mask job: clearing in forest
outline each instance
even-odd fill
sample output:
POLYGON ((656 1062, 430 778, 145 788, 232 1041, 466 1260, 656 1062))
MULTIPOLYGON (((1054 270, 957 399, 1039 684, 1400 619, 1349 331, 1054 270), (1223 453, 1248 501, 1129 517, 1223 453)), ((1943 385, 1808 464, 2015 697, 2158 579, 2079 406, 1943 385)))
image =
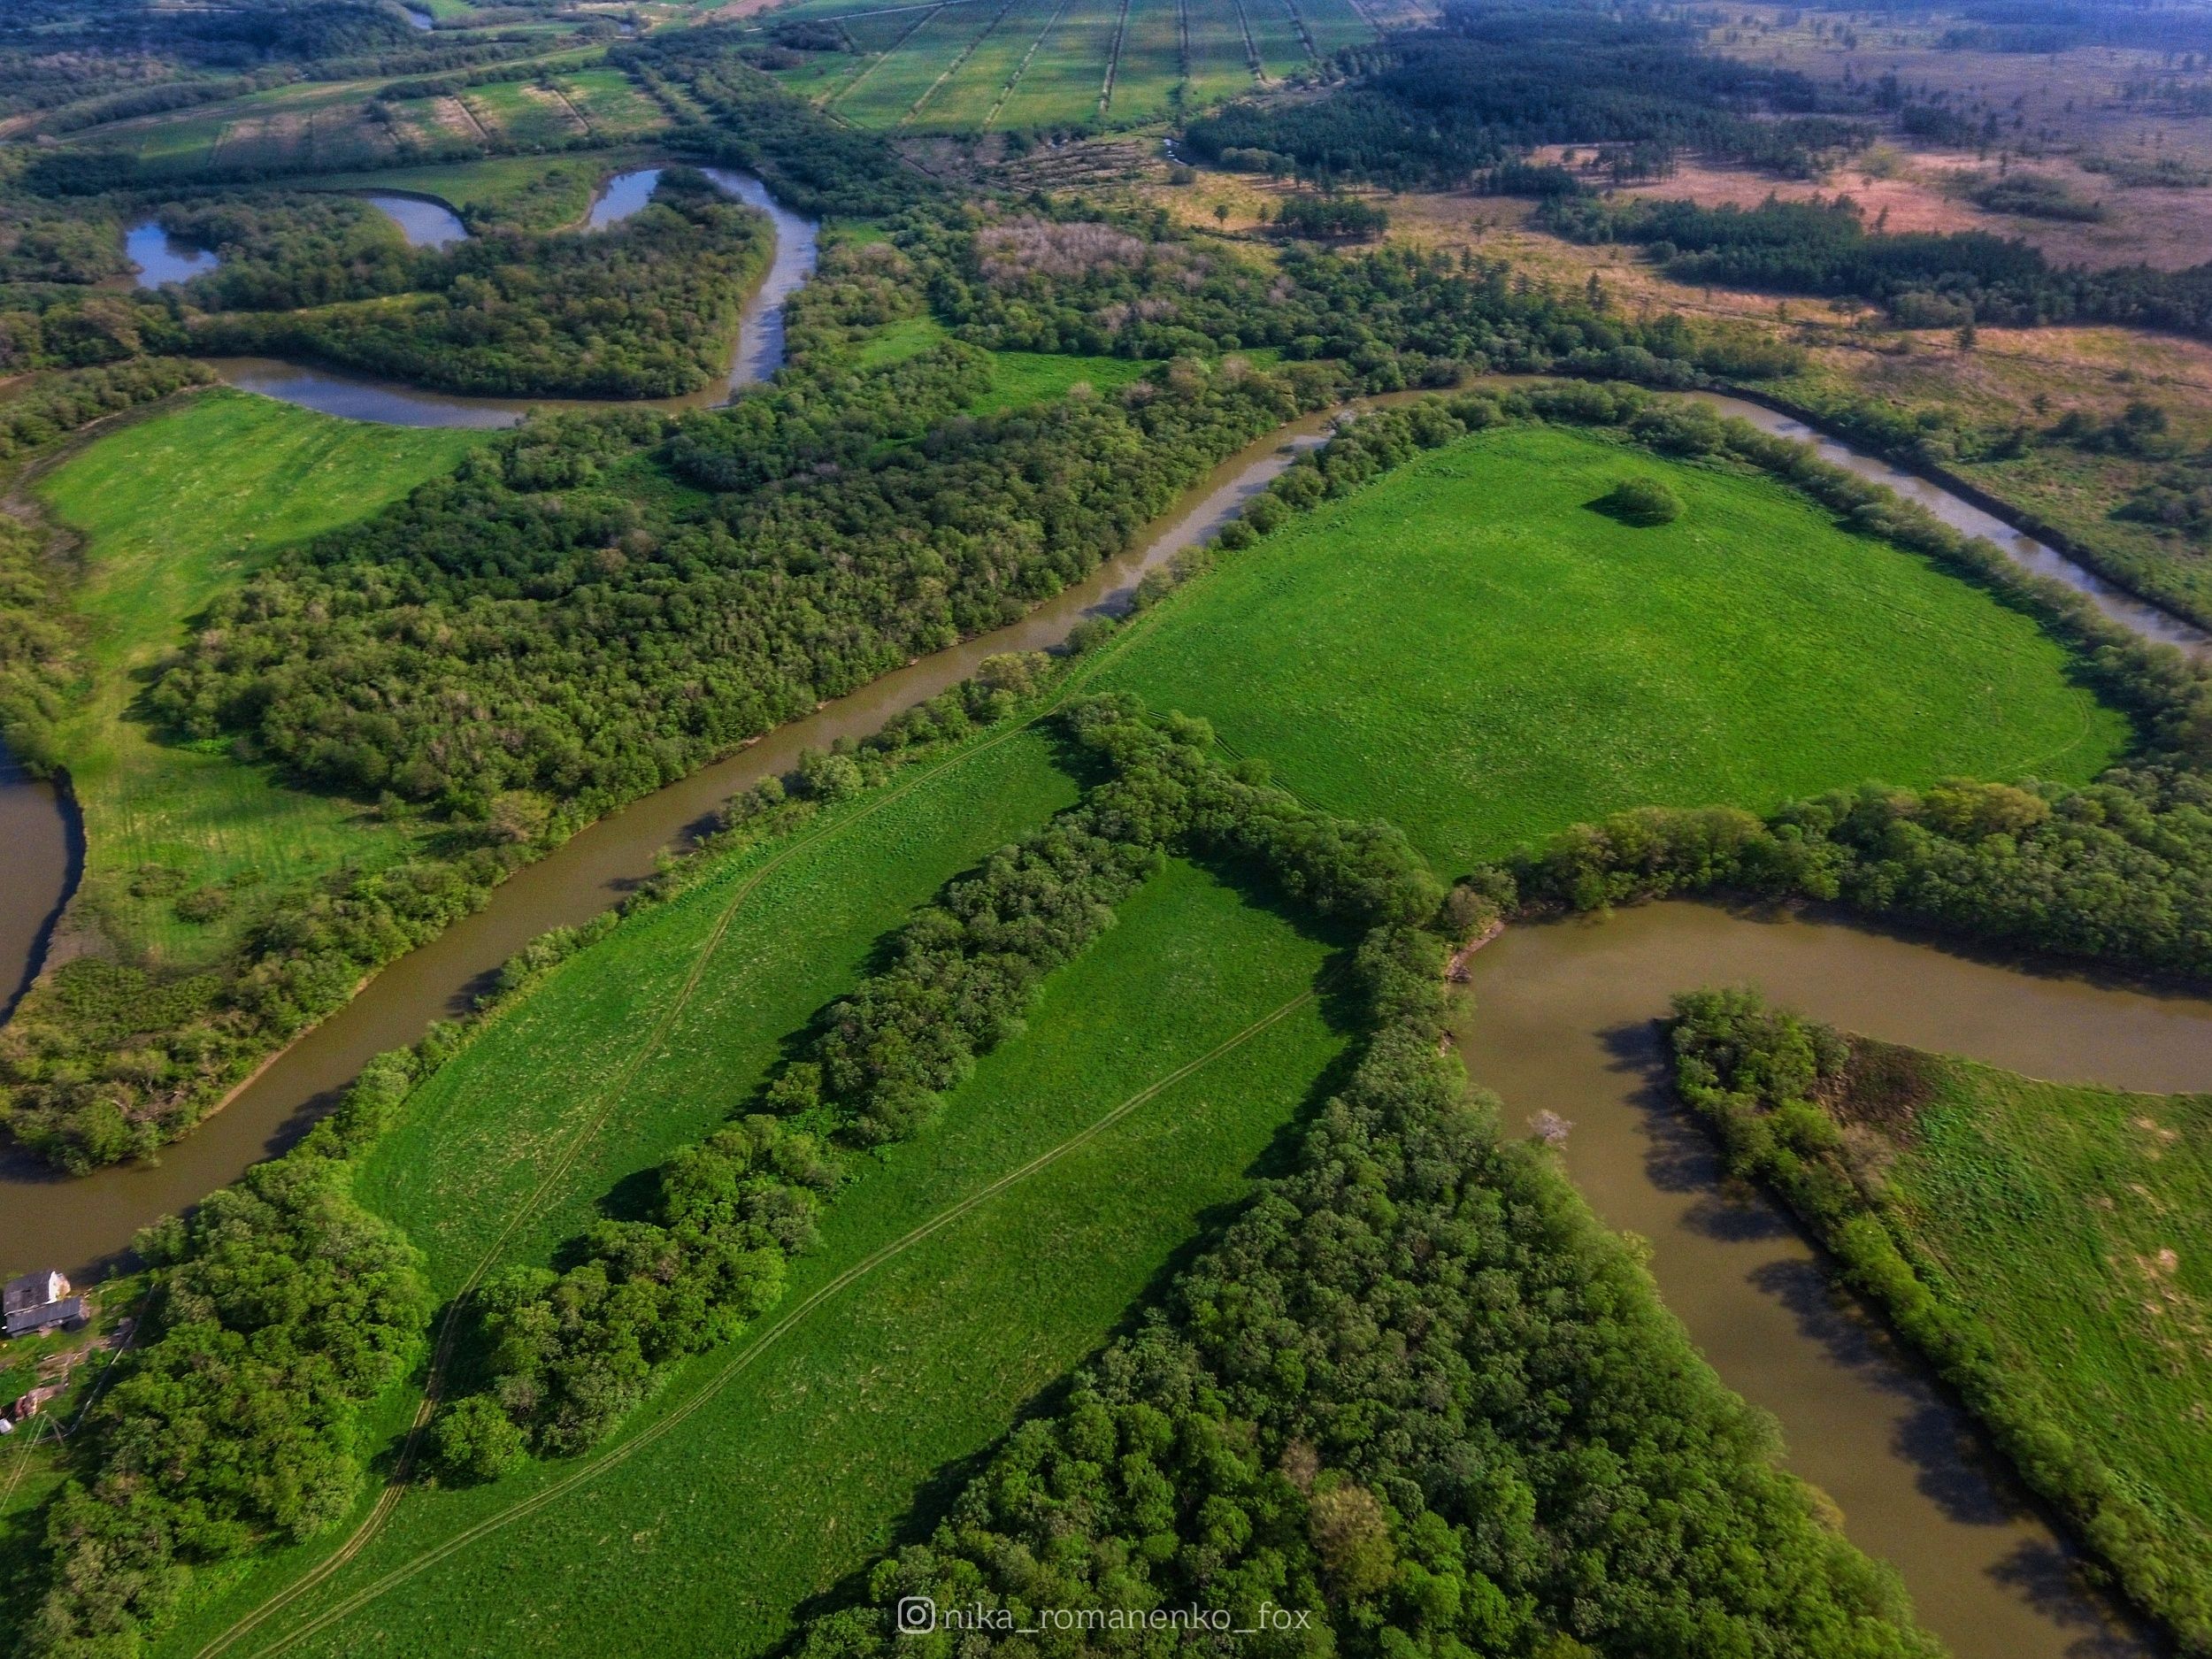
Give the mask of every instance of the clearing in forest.
POLYGON ((1875 779, 1912 786, 1952 774, 2086 780, 2126 746, 2123 719, 2070 680, 2065 653, 2032 622, 1913 553, 1839 529, 1829 514, 1771 479, 1679 463, 1573 429, 1520 426, 1466 437, 1287 526, 1141 624, 1101 678, 1162 706, 1207 717, 1239 751, 1268 758, 1285 780, 1327 810, 1397 822, 1440 870, 1456 870, 1577 822, 1641 804, 1775 806, 1784 798, 1875 779), (1687 504, 1679 520, 1653 528, 1628 527, 1589 505, 1628 475, 1663 477, 1687 504))

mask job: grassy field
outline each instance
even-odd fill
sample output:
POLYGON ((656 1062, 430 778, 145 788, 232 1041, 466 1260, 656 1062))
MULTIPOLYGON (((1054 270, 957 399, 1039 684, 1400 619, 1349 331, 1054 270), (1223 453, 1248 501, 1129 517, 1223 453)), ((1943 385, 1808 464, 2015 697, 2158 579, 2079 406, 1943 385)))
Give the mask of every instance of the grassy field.
POLYGON ((180 747, 162 741, 130 711, 147 670, 178 642, 189 618, 280 546, 367 515, 426 479, 448 471, 487 434, 366 426, 319 416, 275 401, 217 390, 96 440, 40 480, 35 492, 60 521, 83 536, 86 574, 77 605, 90 624, 91 696, 63 733, 72 784, 86 818, 88 847, 83 898, 118 943, 176 964, 208 959, 229 939, 234 919, 193 924, 174 916, 174 891, 257 876, 273 883, 334 868, 349 859, 386 860, 404 845, 401 831, 365 818, 357 803, 295 789, 232 757, 227 746, 180 747), (135 897, 129 890, 148 864, 176 872, 170 893, 135 897))
POLYGON ((954 0, 932 10, 879 13, 846 0, 805 0, 772 14, 778 18, 841 19, 857 55, 809 54, 807 63, 781 73, 787 85, 864 126, 936 131, 1054 129, 1095 122, 1126 127, 1237 96, 1311 65, 1317 56, 1376 38, 1376 27, 1412 15, 1404 0, 1360 6, 1348 0, 954 0))
POLYGON ((601 183, 609 173, 644 158, 617 150, 575 157, 518 157, 492 158, 434 166, 386 168, 332 176, 315 182, 328 188, 403 190, 435 196, 459 211, 478 213, 525 229, 554 229, 583 219, 601 183))
POLYGON ((1771 480, 1671 463, 1592 435, 1556 428, 1516 427, 1463 439, 1280 531, 1139 626, 1102 677, 1156 703, 1207 716, 1238 750, 1268 758, 1286 781, 1332 811, 1391 818, 1440 869, 1457 869, 1577 821, 1639 804, 1772 806, 1786 796, 1873 779, 1913 785, 1951 773, 2085 780, 2108 763, 2127 741, 2121 718, 2068 681, 2063 654, 2032 624, 1911 554, 1843 533, 1813 505, 1771 480), (1587 505, 1630 474, 1664 477, 1687 505, 1673 525, 1631 529, 1587 505))
POLYGON ((2161 1514, 2166 1542, 2212 1577, 2212 1423, 2204 1403, 2212 1386, 2212 1263, 2202 1249, 2201 1219, 2212 1212, 2212 1095, 2160 1096, 2046 1083, 1960 1059, 1926 1056, 1916 1071, 1924 1094, 1886 1161, 1887 1220, 1937 1296, 1974 1316, 1994 1338, 2001 1364, 2027 1378, 2042 1407, 2161 1514))
POLYGON ((395 100, 384 107, 388 118, 371 114, 372 96, 389 82, 379 80, 304 83, 268 88, 213 104, 122 121, 89 130, 82 142, 127 150, 150 166, 185 176, 204 168, 265 168, 283 172, 359 170, 483 150, 558 145, 587 134, 619 140, 642 138, 666 127, 664 113, 595 49, 562 50, 558 35, 548 35, 546 57, 531 61, 547 78, 469 87, 455 96, 395 100))
MULTIPOLYGON (((867 1161, 826 1213, 822 1245, 799 1263, 780 1312, 834 1285, 833 1295, 783 1333, 774 1324, 687 1368, 603 1454, 528 1471, 490 1488, 416 1493, 358 1560, 269 1630, 286 1630, 396 1569, 422 1568, 292 1651, 409 1650, 459 1632, 472 1651, 625 1651, 644 1632, 669 1651, 757 1654, 772 1646, 798 1605, 881 1549, 931 1479, 990 1444, 1026 1402, 1097 1345, 1212 1210, 1233 1200, 1340 1047, 1310 995, 1328 947, 1205 872, 1177 864, 1123 907, 1119 926, 1049 985, 1025 1033, 987 1057, 923 1135, 867 1161), (1041 1156, 1067 1151, 852 1282, 848 1271, 1041 1156), (620 1575, 573 1572, 575 1561, 603 1555, 610 1514, 623 1515, 620 1575), (528 1614, 490 1589, 520 1575, 535 1584, 528 1614), (424 1559, 472 1526, 509 1520, 442 1558, 424 1559), (1068 1142, 1134 1102, 1095 1140, 1068 1142)), ((498 1256, 541 1261, 609 1187, 739 1103, 786 1033, 856 976, 872 942, 948 874, 1072 795, 1042 736, 1025 733, 967 749, 950 765, 864 801, 749 887, 772 854, 737 861, 672 906, 638 918, 567 966, 438 1077, 365 1172, 363 1192, 415 1233, 448 1291, 495 1240, 513 1202, 577 1129, 604 1115, 573 1175, 498 1256), (723 916, 730 918, 690 998, 661 1026, 723 916)), ((202 1611, 165 1649, 187 1654, 302 1564, 274 1560, 202 1611)))

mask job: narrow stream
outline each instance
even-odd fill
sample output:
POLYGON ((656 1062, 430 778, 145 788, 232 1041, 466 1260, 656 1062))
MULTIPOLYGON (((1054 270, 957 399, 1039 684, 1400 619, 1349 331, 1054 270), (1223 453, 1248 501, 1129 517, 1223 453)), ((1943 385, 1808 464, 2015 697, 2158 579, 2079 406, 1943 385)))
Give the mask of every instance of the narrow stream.
POLYGON ((2212 1000, 1997 964, 1824 917, 1752 918, 1709 905, 1673 902, 1596 918, 1511 929, 1475 957, 1456 1034, 1470 1074, 1506 1101, 1509 1129, 1546 1109, 1570 1120, 1565 1169, 1605 1224, 1642 1235, 1663 1298, 1725 1382, 1780 1422, 1792 1468, 1836 1499, 1851 1540, 1901 1571, 1922 1619, 1962 1659, 2030 1659, 2154 1654, 2162 1648, 2073 1580, 2074 1554, 1962 1410, 1860 1305, 1831 1291, 1818 1254, 1773 1201, 1724 1188, 1711 1136, 1674 1102, 1656 1020, 1678 990, 1748 982, 1781 1003, 1854 1031, 1978 1059, 2041 1078, 2171 1093, 2212 1088, 2212 1000))

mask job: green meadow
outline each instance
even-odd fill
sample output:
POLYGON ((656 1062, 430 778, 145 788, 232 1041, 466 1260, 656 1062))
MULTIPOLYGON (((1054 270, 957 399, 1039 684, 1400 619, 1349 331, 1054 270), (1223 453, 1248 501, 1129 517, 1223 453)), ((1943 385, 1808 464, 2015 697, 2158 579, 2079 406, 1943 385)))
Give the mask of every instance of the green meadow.
MULTIPOLYGON (((604 1448, 485 1487, 413 1492, 358 1559, 267 1627, 294 1632, 334 1611, 290 1652, 406 1650, 457 1630, 474 1652, 626 1652, 641 1630, 637 1592, 648 1586, 655 1640, 733 1655, 768 1651, 801 1605, 883 1549, 935 1476, 989 1447, 1026 1402, 1102 1342, 1209 1217, 1233 1202, 1342 1046, 1314 991, 1330 950, 1256 896, 1175 863, 1122 907, 1118 926, 1048 985, 1025 1031, 987 1058, 922 1134, 858 1164, 779 1307, 739 1342, 689 1365, 604 1448), (604 1516, 625 1515, 620 1576, 572 1571, 604 1548, 604 1516), (483 1594, 488 1576, 554 1586, 529 1609, 483 1594)), ((446 1293, 484 1258, 543 1261, 634 1170, 741 1104, 783 1039, 858 974, 872 944, 950 873, 1073 797, 1041 733, 1021 729, 860 802, 790 848, 741 857, 567 964, 417 1094, 401 1129, 375 1148, 360 1190, 426 1246, 446 1293), (571 1148, 582 1152, 524 1226, 499 1237, 517 1203, 571 1148)), ((203 1607, 163 1649, 188 1654, 319 1556, 273 1559, 203 1607)))
POLYGON ((2024 1381, 2039 1413, 2087 1448, 2161 1517, 2162 1540, 2200 1574, 2212 1571, 2212 1425, 2203 1405, 2212 1386, 2212 1261, 2203 1250, 2202 1219, 2212 1211, 2212 1095, 2160 1096, 2039 1081, 1961 1059, 1925 1056, 1919 1071, 1925 1096, 1888 1151, 1884 1174, 1891 1201, 1880 1212, 1938 1299, 1975 1317, 1993 1341, 2000 1365, 2024 1381))
POLYGON ((1266 758, 1286 781, 1328 810, 1396 821, 1441 871, 1457 870, 1574 823, 1641 804, 1774 806, 1785 798, 1873 779, 1914 786, 1951 774, 2085 780, 2116 758, 2129 740, 2123 719, 2069 680, 2065 654, 2030 620, 1893 544, 1847 534, 1811 503, 1770 479, 1671 462, 1597 436, 1555 426, 1513 426, 1470 436, 1289 524, 1135 626, 1100 681, 1210 719, 1237 751, 1266 758), (1687 506, 1673 524, 1633 528, 1588 504, 1632 475, 1664 477, 1687 506))
POLYGON ((234 757, 228 744, 180 746, 132 712, 149 670, 182 640, 193 617, 280 547, 365 516, 429 478, 449 472, 485 434, 369 426, 320 416, 276 401, 216 389, 111 432, 73 453, 36 482, 35 492, 60 522, 81 537, 84 574, 75 602, 88 627, 89 693, 62 732, 69 774, 85 820, 88 848, 83 895, 119 944, 177 964, 210 959, 227 943, 234 921, 185 922, 173 912, 174 894, 209 884, 297 879, 355 860, 388 860, 405 845, 402 832, 373 820, 357 803, 301 790, 234 757), (159 892, 134 895, 148 864, 173 872, 159 892))

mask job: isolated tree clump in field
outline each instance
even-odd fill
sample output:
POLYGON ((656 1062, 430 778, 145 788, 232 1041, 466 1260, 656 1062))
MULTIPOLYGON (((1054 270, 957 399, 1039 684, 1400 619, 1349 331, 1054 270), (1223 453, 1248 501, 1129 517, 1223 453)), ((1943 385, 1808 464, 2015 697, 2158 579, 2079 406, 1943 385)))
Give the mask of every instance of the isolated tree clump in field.
POLYGON ((1657 526, 1672 522, 1680 517, 1685 508, 1678 495, 1663 481, 1649 478, 1632 478, 1624 480, 1594 503, 1596 509, 1624 523, 1640 526, 1657 526))

